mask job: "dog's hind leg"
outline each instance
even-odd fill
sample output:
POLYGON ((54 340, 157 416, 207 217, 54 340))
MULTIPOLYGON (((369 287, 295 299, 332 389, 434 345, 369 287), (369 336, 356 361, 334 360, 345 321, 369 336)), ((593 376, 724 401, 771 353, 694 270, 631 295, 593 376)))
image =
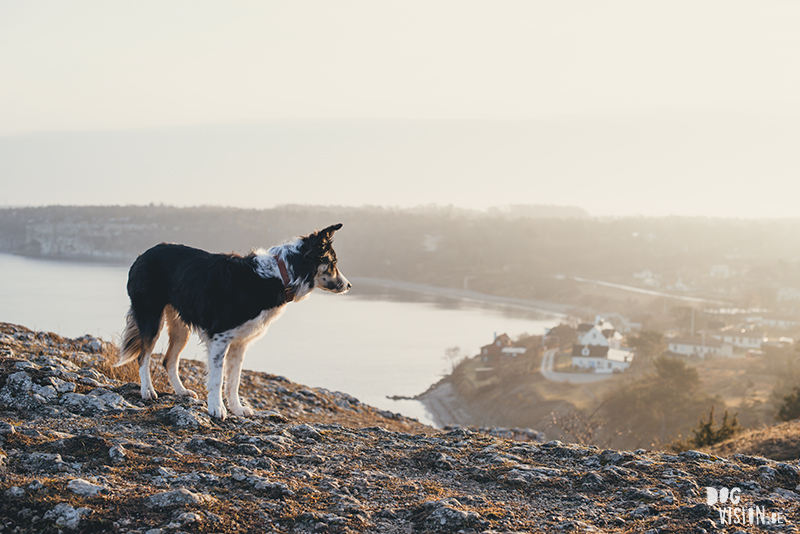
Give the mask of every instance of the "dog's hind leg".
POLYGON ((224 420, 227 415, 227 411, 224 405, 222 397, 223 375, 224 363, 230 342, 230 338, 223 333, 214 336, 206 342, 208 350, 208 370, 207 379, 208 401, 208 411, 211 416, 224 420))
POLYGON ((139 369, 142 399, 146 400, 157 399, 158 396, 153 385, 151 377, 150 366, 151 357, 157 338, 143 339, 141 352, 138 358, 139 369))
POLYGON ((153 351, 164 321, 163 312, 159 312, 156 314, 137 314, 137 322, 141 337, 141 350, 138 359, 142 399, 146 400, 155 399, 158 397, 152 382, 150 368, 151 355, 153 351))
POLYGON ((240 376, 247 345, 245 344, 233 344, 229 349, 225 362, 225 391, 228 401, 228 405, 232 413, 238 416, 243 416, 248 417, 253 415, 254 411, 249 407, 242 404, 239 395, 240 376))
POLYGON ((180 378, 179 369, 180 354, 189 339, 191 331, 178 315, 174 308, 167 306, 165 310, 165 317, 167 325, 169 337, 169 345, 164 360, 164 366, 167 372, 171 386, 177 395, 186 395, 195 398, 199 398, 195 392, 184 387, 180 378))

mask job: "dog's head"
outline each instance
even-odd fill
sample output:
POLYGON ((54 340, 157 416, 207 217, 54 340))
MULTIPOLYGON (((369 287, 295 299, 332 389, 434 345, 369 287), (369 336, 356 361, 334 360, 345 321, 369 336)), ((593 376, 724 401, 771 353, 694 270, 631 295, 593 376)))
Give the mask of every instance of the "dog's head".
POLYGON ((302 238, 303 243, 302 248, 304 252, 304 261, 309 263, 313 268, 313 287, 336 293, 344 293, 352 287, 350 283, 338 269, 336 254, 332 247, 333 236, 334 232, 342 227, 341 223, 314 232, 302 238))

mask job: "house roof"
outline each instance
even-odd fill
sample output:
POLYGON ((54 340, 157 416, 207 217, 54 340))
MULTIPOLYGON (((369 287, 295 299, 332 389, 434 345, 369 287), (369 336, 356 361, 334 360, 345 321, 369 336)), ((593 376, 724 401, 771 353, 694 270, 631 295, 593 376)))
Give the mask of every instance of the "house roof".
POLYGON ((622 339, 623 336, 616 330, 603 330, 602 333, 607 339, 622 339))
POLYGON ((593 339, 599 344, 606 345, 609 337, 606 333, 601 330, 599 325, 595 325, 585 332, 579 334, 578 339, 579 344, 586 344, 593 339))
POLYGON ((495 351, 499 349, 497 348, 511 346, 512 342, 509 336, 506 333, 496 336, 494 341, 492 343, 485 345, 481 347, 483 353, 483 349, 487 349, 491 351, 495 351))
POLYGON ((596 323, 596 325, 600 327, 603 330, 616 330, 616 328, 613 323, 603 318, 600 318, 596 323))
POLYGON ((499 335, 495 338, 494 342, 496 345, 499 341, 500 342, 504 344, 510 344, 511 340, 509 336, 505 333, 499 335))

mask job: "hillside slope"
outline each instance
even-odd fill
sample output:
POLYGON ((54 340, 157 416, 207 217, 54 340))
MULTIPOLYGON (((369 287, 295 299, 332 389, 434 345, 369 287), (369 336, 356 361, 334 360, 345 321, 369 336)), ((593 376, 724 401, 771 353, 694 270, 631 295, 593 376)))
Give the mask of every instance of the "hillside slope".
MULTIPOLYGON (((237 532, 657 532, 700 532, 718 530, 724 506, 707 504, 705 487, 742 488, 740 506, 754 512, 755 522, 776 522, 784 532, 798 532, 793 523, 800 513, 799 466, 740 454, 728 460, 695 451, 674 455, 656 451, 616 451, 552 442, 541 444, 516 442, 458 429, 443 433, 404 418, 367 407, 347 395, 308 388, 263 373, 246 373, 247 398, 262 411, 256 418, 209 419, 203 402, 162 393, 157 401, 142 402, 137 385, 114 378, 105 360, 115 349, 94 338, 70 340, 3 323, 0 328, 0 532, 114 532, 134 534, 237 532)), ((200 381, 200 369, 189 362, 190 384, 200 381)))
POLYGON ((797 462, 800 458, 800 420, 791 421, 753 430, 748 430, 730 439, 713 446, 707 450, 714 454, 729 456, 734 454, 759 455, 777 460, 797 462))

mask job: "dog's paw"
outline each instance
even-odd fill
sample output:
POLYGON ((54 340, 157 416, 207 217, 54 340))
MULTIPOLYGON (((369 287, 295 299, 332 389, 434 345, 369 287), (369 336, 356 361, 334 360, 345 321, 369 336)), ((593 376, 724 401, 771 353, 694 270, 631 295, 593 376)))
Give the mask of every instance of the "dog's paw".
POLYGON ((208 408, 208 411, 211 416, 218 419, 223 420, 227 417, 227 412, 226 408, 222 405, 217 406, 210 404, 208 408))
POLYGON ((184 388, 183 390, 177 391, 176 392, 177 395, 182 396, 189 396, 195 399, 199 398, 197 393, 195 391, 184 388))
POLYGON ((241 406, 236 408, 232 407, 231 411, 234 415, 242 417, 250 417, 254 415, 254 410, 247 406, 241 406))
POLYGON ((157 400, 158 396, 155 390, 152 386, 146 387, 143 386, 141 389, 141 396, 143 400, 157 400))

